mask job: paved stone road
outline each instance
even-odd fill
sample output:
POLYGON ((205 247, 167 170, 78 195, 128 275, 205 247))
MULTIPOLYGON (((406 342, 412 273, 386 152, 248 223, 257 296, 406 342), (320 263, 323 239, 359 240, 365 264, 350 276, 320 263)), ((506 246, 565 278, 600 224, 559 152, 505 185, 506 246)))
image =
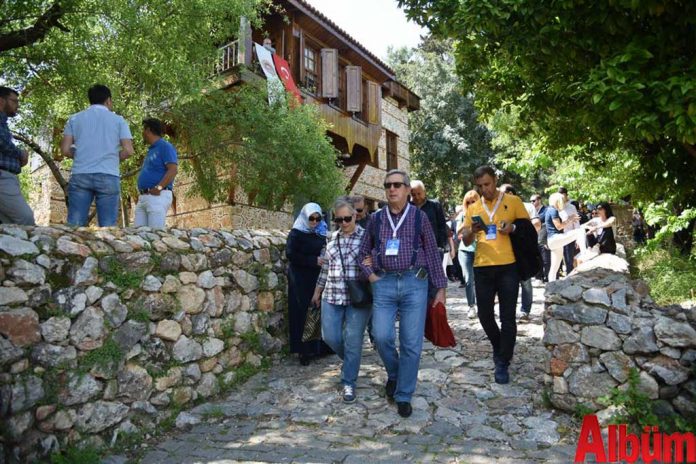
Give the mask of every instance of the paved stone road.
POLYGON ((532 321, 520 325, 515 360, 511 368, 512 383, 504 386, 493 383, 491 349, 478 321, 465 318, 465 298, 462 290, 450 284, 448 303, 450 321, 456 332, 458 346, 453 349, 439 349, 426 342, 415 396, 413 400, 414 414, 408 419, 399 418, 394 405, 387 402, 382 393, 386 376, 376 352, 366 343, 355 405, 345 405, 340 401, 339 362, 333 355, 302 368, 294 357, 255 376, 224 400, 198 406, 190 413, 202 421, 187 431, 181 431, 148 448, 141 463, 226 463, 252 462, 335 463, 413 463, 572 462, 578 433, 578 422, 568 415, 550 410, 543 405, 542 336, 541 319, 543 288, 536 287, 532 321))

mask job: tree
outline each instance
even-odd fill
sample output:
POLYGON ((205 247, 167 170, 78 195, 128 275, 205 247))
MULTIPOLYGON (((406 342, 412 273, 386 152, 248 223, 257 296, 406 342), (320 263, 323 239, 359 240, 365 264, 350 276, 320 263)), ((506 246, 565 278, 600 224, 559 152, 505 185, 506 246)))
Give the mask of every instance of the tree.
MULTIPOLYGON (((112 90, 115 111, 126 118, 136 139, 137 153, 122 168, 122 172, 137 172, 146 149, 138 140, 144 116, 160 117, 179 128, 184 164, 191 163, 191 172, 208 172, 195 178, 209 184, 196 187, 208 199, 221 198, 220 189, 208 168, 228 166, 227 162, 207 163, 208 158, 226 153, 239 164, 236 186, 257 187, 256 202, 261 206, 276 207, 279 196, 292 196, 293 189, 303 192, 310 190, 325 201, 328 191, 339 187, 335 153, 327 146, 320 119, 309 109, 270 108, 260 90, 244 92, 236 96, 219 94, 214 90, 218 84, 211 77, 219 47, 238 36, 241 16, 260 26, 260 14, 268 8, 268 0, 68 0, 40 1, 33 2, 0 2, 5 20, 0 23, 0 39, 32 27, 56 4, 62 13, 55 27, 48 28, 28 46, 18 46, 0 50, 0 65, 5 83, 21 90, 22 117, 19 121, 18 138, 48 163, 61 185, 66 185, 54 161, 62 162, 57 143, 68 116, 87 107, 86 90, 95 83, 107 84, 112 90), (295 160, 308 178, 317 181, 313 187, 287 182, 286 174, 293 171, 282 163, 286 160, 295 160), (187 150, 184 136, 192 140, 206 140, 209 148, 229 141, 236 151, 218 149, 215 155, 201 150, 202 144, 187 150), (311 160, 323 155, 328 158, 309 167, 299 160, 304 154, 311 160), (280 194, 268 193, 262 187, 275 185, 280 189, 280 194), (258 137, 285 141, 285 147, 280 147, 258 137), (235 111, 245 115, 246 122, 234 115, 235 111), (256 176, 253 184, 242 175, 256 176), (264 167, 263 178, 254 167, 264 167), (220 130, 223 123, 231 123, 227 130, 220 130), (305 144, 288 142, 304 138, 305 144), (233 127, 238 131, 232 138, 229 132, 233 127), (229 106, 213 108, 212 103, 229 106), (282 153, 284 157, 269 163, 282 153)), ((132 179, 123 186, 132 189, 132 179)))
POLYGON ((493 152, 490 145, 491 135, 487 128, 478 122, 472 96, 463 91, 455 72, 452 42, 427 38, 417 49, 391 50, 388 58, 399 79, 421 97, 421 109, 410 114, 411 139, 410 144, 414 174, 425 182, 431 195, 451 200, 458 204, 466 191, 472 187, 472 175, 475 168, 493 160, 493 152))
MULTIPOLYGON (((623 0, 612 2, 577 2, 568 0, 549 3, 530 0, 484 2, 471 0, 398 0, 410 16, 442 37, 457 37, 456 55, 458 72, 465 87, 472 88, 485 118, 513 104, 526 125, 526 135, 543 138, 547 152, 558 158, 572 159, 598 169, 611 163, 638 162, 633 183, 643 186, 631 192, 632 200, 645 204, 667 202, 673 219, 695 216, 696 196, 692 181, 696 166, 696 59, 694 54, 696 6, 693 2, 654 2, 646 0, 623 0)), ((689 236, 695 221, 687 220, 689 236)))

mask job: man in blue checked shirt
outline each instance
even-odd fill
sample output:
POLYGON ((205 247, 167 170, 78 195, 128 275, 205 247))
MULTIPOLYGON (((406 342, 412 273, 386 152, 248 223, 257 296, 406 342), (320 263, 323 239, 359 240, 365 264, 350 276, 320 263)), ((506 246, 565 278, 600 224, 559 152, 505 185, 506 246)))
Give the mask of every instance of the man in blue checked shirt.
POLYGON ((445 303, 447 282, 442 266, 442 258, 438 248, 433 230, 426 215, 407 201, 411 190, 408 173, 392 169, 386 175, 384 185, 388 203, 383 209, 373 214, 367 232, 363 238, 358 259, 363 273, 371 281, 373 297, 372 332, 377 349, 386 369, 388 378, 385 388, 387 398, 396 401, 399 415, 408 417, 412 414, 411 399, 416 386, 423 341, 427 308, 428 282, 436 289, 434 303, 445 303), (399 316, 399 331, 400 349, 397 353, 395 323, 397 312, 399 316))
POLYGON ((95 202, 99 226, 105 227, 116 226, 120 200, 120 162, 131 156, 134 151, 130 130, 124 118, 112 112, 112 98, 110 89, 103 85, 98 84, 91 87, 88 91, 90 106, 85 110, 71 116, 65 127, 61 144, 61 151, 65 156, 74 159, 68 189, 68 224, 85 227, 88 223, 90 205, 95 202))
POLYGON ((27 225, 35 225, 34 214, 22 195, 17 175, 21 172, 21 168, 28 163, 28 153, 15 146, 7 122, 8 118, 15 117, 20 102, 18 92, 8 87, 0 87, 0 223, 9 223, 27 225))

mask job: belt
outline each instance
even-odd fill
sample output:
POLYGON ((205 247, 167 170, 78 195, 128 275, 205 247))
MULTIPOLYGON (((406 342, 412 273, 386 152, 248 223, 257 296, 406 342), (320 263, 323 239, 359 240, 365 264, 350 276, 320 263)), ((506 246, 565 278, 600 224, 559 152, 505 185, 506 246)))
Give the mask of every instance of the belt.
MULTIPOLYGON (((151 189, 139 189, 139 194, 142 195, 146 195, 150 194, 149 191, 151 189)), ((168 186, 162 189, 163 190, 167 190, 171 191, 172 189, 172 188, 168 186)))

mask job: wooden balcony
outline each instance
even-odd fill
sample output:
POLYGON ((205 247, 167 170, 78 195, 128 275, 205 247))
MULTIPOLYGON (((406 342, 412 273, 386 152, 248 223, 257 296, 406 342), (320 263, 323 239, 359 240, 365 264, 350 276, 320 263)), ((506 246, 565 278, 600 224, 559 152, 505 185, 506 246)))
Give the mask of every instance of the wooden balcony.
POLYGON ((219 54, 215 64, 214 70, 215 74, 221 74, 231 70, 240 63, 240 49, 238 40, 235 40, 219 48, 219 54))

